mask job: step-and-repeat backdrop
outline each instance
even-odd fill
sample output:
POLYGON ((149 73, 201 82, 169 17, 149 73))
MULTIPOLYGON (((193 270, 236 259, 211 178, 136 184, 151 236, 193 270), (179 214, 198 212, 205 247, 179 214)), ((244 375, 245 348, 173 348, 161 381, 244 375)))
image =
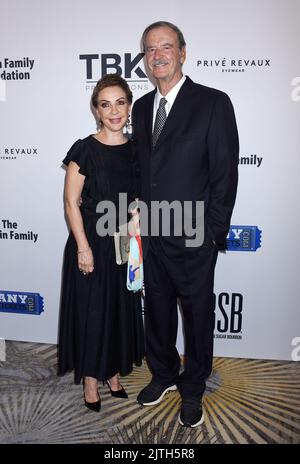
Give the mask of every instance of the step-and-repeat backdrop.
MULTIPOLYGON (((238 195, 228 239, 229 252, 219 254, 215 286, 216 304, 215 355, 220 356, 296 360, 300 359, 299 264, 299 233, 300 111, 300 55, 299 0, 254 0, 247 2, 237 0, 183 1, 173 0, 144 2, 116 0, 112 3, 96 0, 26 0, 1 0, 0 54, 0 258, 0 338, 15 340, 56 343, 57 334, 63 250, 68 233, 63 206, 64 171, 61 161, 74 141, 96 131, 96 125, 90 109, 90 96, 96 81, 106 73, 118 72, 127 79, 136 99, 154 88, 146 75, 139 40, 145 27, 155 20, 167 20, 176 23, 184 33, 187 44, 187 58, 183 71, 195 81, 228 92, 234 104, 240 137, 239 184, 238 195)), ((178 349, 183 353, 183 338, 180 326, 178 338, 178 349)))

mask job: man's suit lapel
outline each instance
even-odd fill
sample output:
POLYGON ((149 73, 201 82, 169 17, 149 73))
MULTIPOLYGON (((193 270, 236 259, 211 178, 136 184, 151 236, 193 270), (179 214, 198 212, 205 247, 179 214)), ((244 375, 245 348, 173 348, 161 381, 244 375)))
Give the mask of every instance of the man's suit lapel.
POLYGON ((148 94, 148 99, 146 104, 145 113, 145 128, 148 139, 148 143, 152 148, 152 135, 153 115, 153 108, 154 100, 156 92, 155 88, 153 91, 148 94))

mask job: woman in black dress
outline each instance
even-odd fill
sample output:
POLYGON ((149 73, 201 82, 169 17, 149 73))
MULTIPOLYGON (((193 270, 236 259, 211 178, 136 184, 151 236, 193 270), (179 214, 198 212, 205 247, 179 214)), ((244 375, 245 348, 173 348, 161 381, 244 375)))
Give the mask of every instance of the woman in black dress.
POLYGON ((113 396, 126 398, 127 394, 119 381, 119 375, 127 375, 133 370, 133 363, 141 365, 144 354, 144 344, 140 294, 128 291, 126 287, 126 277, 127 265, 116 265, 114 242, 113 236, 98 236, 96 226, 101 214, 96 212, 97 205, 100 201, 109 200, 118 208, 119 193, 127 193, 128 203, 134 199, 137 193, 132 142, 124 136, 123 129, 128 120, 132 99, 132 94, 125 80, 115 74, 105 75, 97 84, 92 94, 92 102, 100 127, 100 132, 77 141, 71 148, 63 162, 67 165, 65 189, 65 211, 71 230, 65 249, 60 314, 58 375, 63 375, 74 368, 76 385, 83 379, 85 405, 96 412, 100 410, 100 397, 98 391, 98 380, 106 382, 113 396))

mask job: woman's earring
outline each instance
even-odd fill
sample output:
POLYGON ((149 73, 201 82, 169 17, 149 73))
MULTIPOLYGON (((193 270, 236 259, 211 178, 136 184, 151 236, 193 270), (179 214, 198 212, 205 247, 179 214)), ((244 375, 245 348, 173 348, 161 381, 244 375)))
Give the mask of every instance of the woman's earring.
POLYGON ((128 136, 131 136, 132 134, 132 124, 130 122, 130 115, 128 115, 128 118, 125 125, 125 129, 128 136))

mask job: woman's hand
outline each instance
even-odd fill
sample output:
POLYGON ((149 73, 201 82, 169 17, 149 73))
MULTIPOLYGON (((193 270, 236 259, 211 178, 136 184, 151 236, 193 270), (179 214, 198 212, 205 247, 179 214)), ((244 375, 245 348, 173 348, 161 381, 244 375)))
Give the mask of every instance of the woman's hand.
POLYGON ((93 272, 94 268, 94 260, 92 251, 89 247, 85 250, 78 250, 77 254, 78 258, 78 266, 80 271, 85 275, 89 274, 89 273, 93 272))
POLYGON ((131 237, 134 236, 139 236, 140 234, 140 217, 138 211, 137 211, 133 213, 131 211, 132 216, 128 224, 128 232, 131 237))
POLYGON ((135 203, 131 203, 132 207, 130 210, 131 218, 128 224, 128 231, 130 236, 135 236, 140 235, 140 218, 138 204, 138 198, 136 198, 135 203))

